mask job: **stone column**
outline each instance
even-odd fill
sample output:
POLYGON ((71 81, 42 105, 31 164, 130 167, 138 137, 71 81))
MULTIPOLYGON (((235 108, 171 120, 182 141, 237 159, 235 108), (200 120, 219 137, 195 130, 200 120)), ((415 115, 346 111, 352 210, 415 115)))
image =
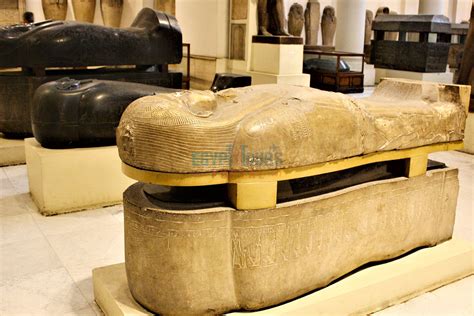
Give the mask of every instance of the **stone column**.
POLYGON ((350 52, 363 53, 364 44, 365 24, 366 0, 353 0, 349 1, 343 0, 338 0, 336 8, 337 25, 336 30, 336 50, 350 52))
POLYGON ((446 9, 449 2, 450 1, 444 0, 419 0, 419 6, 418 13, 421 14, 437 14, 446 15, 446 9))

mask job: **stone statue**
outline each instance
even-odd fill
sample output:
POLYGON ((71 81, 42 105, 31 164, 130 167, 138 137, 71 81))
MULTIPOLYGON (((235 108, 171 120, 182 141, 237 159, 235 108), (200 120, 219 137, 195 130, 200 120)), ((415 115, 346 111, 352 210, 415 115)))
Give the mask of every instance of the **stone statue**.
POLYGON ((306 45, 315 46, 317 45, 319 28, 320 20, 320 3, 316 0, 309 0, 306 7, 305 14, 305 25, 306 45))
POLYGON ((258 34, 266 36, 278 35, 289 36, 285 29, 285 25, 286 23, 284 13, 284 5, 283 0, 258 0, 258 34))
POLYGON ((299 4, 298 3, 294 3, 290 8, 290 10, 288 16, 288 33, 294 36, 301 37, 302 30, 304 25, 305 18, 304 15, 304 11, 303 7, 299 4))
POLYGON ((389 7, 379 7, 376 12, 375 18, 376 17, 379 15, 384 14, 389 14, 390 10, 389 11, 389 7))
POLYGON ((94 19, 95 10, 96 4, 96 0, 72 0, 72 4, 74 12, 75 20, 80 22, 84 22, 93 23, 94 19))
POLYGON ((335 15, 335 9, 331 6, 326 6, 323 11, 323 13, 321 21, 322 41, 322 45, 325 46, 334 46, 334 39, 336 28, 337 23, 337 19, 335 15))
POLYGON ((42 6, 44 14, 46 20, 64 20, 66 19, 68 3, 67 0, 42 0, 42 6))
POLYGON ((369 10, 366 10, 365 30, 364 43, 364 45, 370 45, 371 41, 372 29, 373 16, 373 12, 369 10))

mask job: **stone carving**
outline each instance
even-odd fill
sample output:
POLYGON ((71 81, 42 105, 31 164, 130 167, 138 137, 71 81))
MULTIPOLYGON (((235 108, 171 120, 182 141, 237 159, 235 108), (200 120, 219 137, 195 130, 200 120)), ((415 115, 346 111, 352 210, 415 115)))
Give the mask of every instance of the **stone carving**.
POLYGON ((369 10, 366 10, 365 30, 364 39, 364 44, 366 45, 370 45, 371 41, 372 29, 373 16, 373 12, 369 10))
POLYGON ((300 37, 303 29, 304 23, 304 11, 303 7, 299 4, 298 3, 294 3, 290 8, 290 10, 288 16, 288 33, 294 36, 300 37))
POLYGON ((286 23, 284 13, 284 5, 283 0, 258 0, 258 34, 260 35, 269 36, 273 35, 280 36, 289 36, 285 29, 285 25, 286 23))
POLYGON ((80 22, 84 22, 93 23, 94 19, 96 0, 72 0, 72 4, 74 12, 75 20, 80 22))
POLYGON ((376 12, 375 18, 376 17, 379 15, 385 14, 389 14, 390 10, 389 7, 379 7, 376 12))
POLYGON ((374 32, 374 39, 371 44, 371 62, 378 68, 394 69, 401 70, 421 72, 445 72, 447 63, 450 46, 451 26, 447 17, 439 15, 407 15, 379 14, 373 22, 372 28, 374 32), (396 41, 399 32, 403 34, 417 34, 418 41, 396 41), (437 42, 429 42, 429 33, 436 34, 437 42))
POLYGON ((322 43, 323 46, 334 46, 334 38, 336 30, 337 23, 337 19, 335 15, 335 9, 331 6, 326 6, 323 11, 323 13, 321 21, 322 43))
POLYGON ((66 19, 67 11, 67 7, 68 5, 67 0, 42 0, 42 6, 44 14, 46 20, 64 20, 66 19))
POLYGON ((468 32, 464 46, 464 51, 460 68, 457 82, 461 84, 471 84, 471 91, 470 112, 474 112, 474 4, 471 9, 470 24, 468 32))
POLYGON ((246 30, 246 26, 247 25, 243 24, 232 23, 231 26, 231 41, 230 58, 232 59, 241 60, 245 60, 245 49, 246 45, 245 40, 246 30))
POLYGON ((123 0, 100 0, 102 18, 105 26, 114 27, 120 27, 121 19, 123 8, 123 0))
POLYGON ((145 191, 143 183, 134 184, 124 192, 125 262, 129 289, 136 300, 147 309, 161 315, 186 315, 221 314, 237 309, 255 310, 290 300, 312 290, 323 287, 339 277, 366 263, 394 258, 420 246, 433 246, 452 237, 459 183, 456 169, 445 168, 431 171, 426 175, 410 178, 399 177, 394 179, 374 181, 340 191, 286 203, 277 209, 238 211, 225 205, 214 207, 181 203, 181 209, 173 208, 170 204, 150 197, 145 191))
POLYGON ((290 168, 381 151, 416 147, 441 142, 462 140, 465 115, 459 96, 462 87, 428 83, 414 83, 392 80, 385 80, 380 83, 371 97, 354 100, 345 95, 305 87, 278 85, 259 85, 222 91, 216 94, 209 92, 194 91, 165 96, 161 95, 142 98, 133 102, 123 114, 117 132, 117 142, 121 159, 130 166, 145 170, 176 173, 227 171, 249 171, 290 168), (195 164, 192 157, 198 143, 201 151, 225 155, 229 160, 229 145, 231 145, 230 162, 224 163, 195 164), (180 151, 172 150, 179 145, 180 151), (129 152, 128 148, 133 148, 134 152, 129 152), (330 127, 337 125, 337 130, 330 127), (260 157, 265 152, 265 158, 260 157))
POLYGON ((167 72, 165 65, 179 63, 182 57, 182 38, 180 29, 175 18, 145 7, 139 13, 130 28, 117 29, 92 24, 69 21, 50 21, 0 28, 0 67, 12 68, 21 66, 25 71, 0 75, 0 95, 5 96, 0 99, 0 132, 16 137, 21 137, 31 135, 30 109, 34 91, 43 83, 59 79, 65 76, 73 76, 77 79, 86 79, 90 78, 128 81, 173 87, 181 87, 182 73, 167 72), (60 67, 82 67, 96 65, 104 66, 129 65, 138 65, 140 69, 107 68, 72 70, 61 70, 49 69, 46 73, 45 68, 60 67))
POLYGON ((316 46, 318 41, 318 36, 320 20, 320 3, 316 0, 309 0, 307 3, 305 13, 305 33, 306 37, 305 40, 305 44, 309 46, 316 46))
POLYGON ((175 10, 176 10, 175 0, 155 0, 154 4, 154 8, 157 10, 164 12, 171 15, 175 16, 176 14, 175 10))

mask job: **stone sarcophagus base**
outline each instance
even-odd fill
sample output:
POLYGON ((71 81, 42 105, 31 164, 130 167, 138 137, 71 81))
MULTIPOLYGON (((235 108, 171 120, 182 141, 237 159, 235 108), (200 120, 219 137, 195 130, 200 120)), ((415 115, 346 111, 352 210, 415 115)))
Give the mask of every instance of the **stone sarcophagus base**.
POLYGON ((228 203, 212 202, 193 204, 159 200, 141 182, 129 187, 124 194, 126 271, 130 290, 134 298, 142 305, 153 312, 166 315, 189 314, 213 314, 242 309, 254 310, 282 303, 321 287, 367 263, 396 257, 418 247, 435 245, 452 237, 458 190, 457 169, 445 168, 429 171, 424 175, 410 178, 400 177, 369 182, 321 195, 278 204, 276 208, 271 208, 247 211, 230 208, 228 203))

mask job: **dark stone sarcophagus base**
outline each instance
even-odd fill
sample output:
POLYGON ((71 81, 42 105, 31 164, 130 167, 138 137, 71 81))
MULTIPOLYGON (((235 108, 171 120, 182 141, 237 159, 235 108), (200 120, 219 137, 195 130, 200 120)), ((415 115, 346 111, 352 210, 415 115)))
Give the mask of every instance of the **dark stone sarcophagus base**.
POLYGON ((182 85, 182 73, 169 73, 167 65, 179 63, 182 57, 182 35, 175 17, 144 7, 140 12, 130 27, 125 29, 107 27, 90 24, 65 21, 49 21, 27 25, 16 25, 0 28, 0 67, 21 67, 23 71, 0 73, 0 129, 7 137, 24 137, 32 135, 30 112, 34 91, 42 84, 65 77, 72 77, 78 80, 91 79, 126 81, 180 89, 182 85), (134 67, 101 67, 97 69, 87 69, 88 66, 113 66, 130 65, 134 67), (54 67, 69 67, 69 69, 58 69, 54 67))
POLYGON ((113 65, 147 65, 180 63, 182 56, 182 35, 176 19, 172 16, 145 7, 139 13, 130 27, 124 29, 107 27, 91 24, 66 21, 48 21, 26 25, 18 25, 0 28, 0 67, 42 67, 67 67, 113 65))
POLYGON ((251 76, 243 75, 228 73, 216 73, 210 90, 214 92, 230 88, 236 88, 241 87, 250 86, 252 80, 251 76))
MULTIPOLYGON (((149 88, 158 90, 158 86, 174 88, 181 88, 182 82, 182 73, 164 73, 156 71, 138 71, 134 69, 98 69, 96 70, 47 70, 45 76, 26 75, 22 73, 7 73, 0 75, 0 119, 0 131, 10 138, 18 138, 32 136, 32 129, 30 117, 30 113, 33 106, 33 97, 36 89, 43 84, 69 76, 73 77, 78 80, 90 79, 91 78, 105 80, 123 81, 139 83, 156 86, 149 88)), ((121 93, 120 90, 115 93, 121 93)))
POLYGON ((374 37, 372 41, 371 62, 377 68, 382 68, 411 71, 420 72, 445 72, 446 69, 451 38, 451 25, 447 17, 439 15, 378 15, 373 23, 374 37), (387 32, 398 32, 398 41, 384 39, 387 32))
POLYGON ((50 148, 62 148, 105 145, 115 144, 115 129, 118 125, 122 113, 131 102, 141 97, 158 93, 172 92, 173 90, 156 86, 125 82, 94 80, 79 80, 64 78, 60 80, 44 84, 36 90, 31 111, 31 124, 34 136, 43 147, 50 148))

